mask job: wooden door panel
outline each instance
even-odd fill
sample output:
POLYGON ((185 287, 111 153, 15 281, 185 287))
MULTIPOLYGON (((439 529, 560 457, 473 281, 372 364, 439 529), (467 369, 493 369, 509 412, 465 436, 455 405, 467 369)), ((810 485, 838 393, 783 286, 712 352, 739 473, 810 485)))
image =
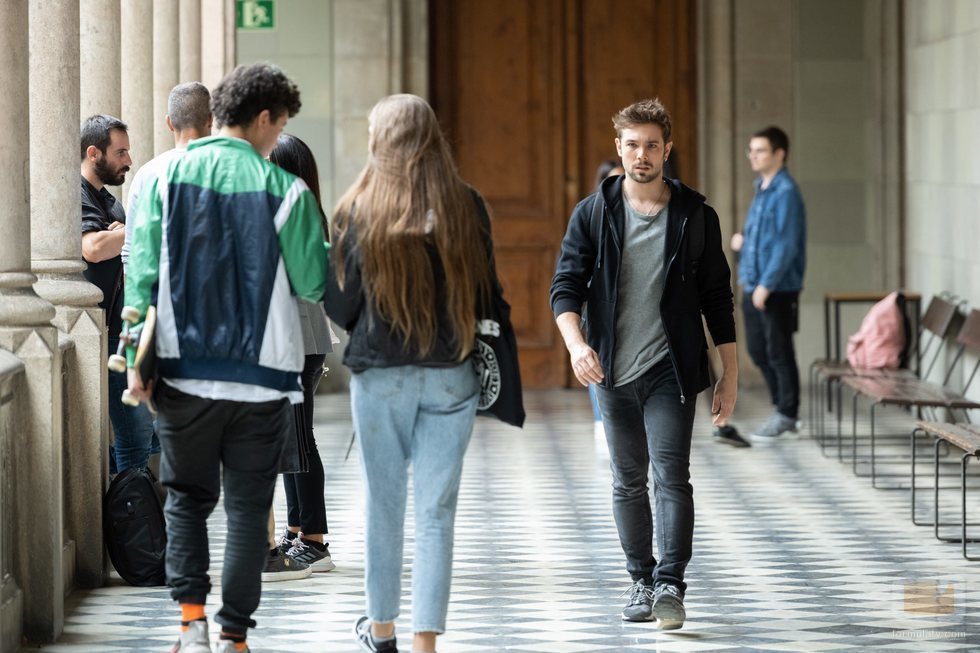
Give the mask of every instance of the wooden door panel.
POLYGON ((563 131, 561 33, 552 27, 560 19, 562 3, 555 0, 480 0, 472 2, 434 1, 438 33, 433 34, 435 59, 433 102, 451 142, 462 176, 483 194, 492 212, 498 272, 509 303, 520 348, 523 380, 528 387, 551 387, 564 384, 564 352, 548 305, 548 291, 561 232, 565 221, 563 193, 563 131))

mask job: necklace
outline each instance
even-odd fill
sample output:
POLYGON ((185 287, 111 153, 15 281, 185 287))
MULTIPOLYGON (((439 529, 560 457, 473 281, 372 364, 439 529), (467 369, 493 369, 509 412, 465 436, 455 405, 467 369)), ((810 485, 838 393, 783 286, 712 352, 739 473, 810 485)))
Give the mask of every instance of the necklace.
MULTIPOLYGON (((651 206, 651 211, 643 211, 640 206, 631 199, 627 193, 626 197, 633 209, 642 215, 651 216, 655 216, 659 212, 653 210, 660 204, 663 199, 667 189, 667 184, 666 180, 663 180, 663 186, 659 195, 655 202, 651 206)), ((625 188, 624 193, 625 195, 625 188)))

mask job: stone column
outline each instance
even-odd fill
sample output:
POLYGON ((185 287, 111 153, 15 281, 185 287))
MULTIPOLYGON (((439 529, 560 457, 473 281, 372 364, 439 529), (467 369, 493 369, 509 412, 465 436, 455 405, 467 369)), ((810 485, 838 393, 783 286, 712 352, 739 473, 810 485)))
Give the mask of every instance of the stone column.
POLYGON ((131 154, 133 161, 132 171, 128 174, 124 194, 128 198, 129 183, 140 167, 154 156, 153 54, 153 0, 126 0, 121 7, 122 58, 126 63, 121 74, 121 118, 129 127, 131 154))
MULTIPOLYGON (((13 514, 2 521, 0 539, 10 545, 13 577, 24 593, 24 633, 30 641, 53 641, 62 630, 64 593, 62 547, 63 529, 61 363, 57 330, 49 324, 56 314, 52 304, 36 295, 32 286, 36 279, 30 270, 31 243, 29 130, 25 129, 24 117, 30 115, 28 72, 28 0, 7 0, 4 5, 4 20, 0 22, 0 52, 6 53, 4 73, 0 80, 0 131, 6 135, 5 147, 0 149, 0 169, 8 171, 7 180, 0 190, 0 347, 13 353, 24 365, 27 391, 13 400, 26 409, 18 423, 21 432, 8 453, 13 482, 13 514)), ((61 95, 49 98, 49 104, 56 104, 61 95)))
POLYGON ((201 0, 180 0, 179 9, 179 82, 199 81, 201 77, 201 41, 202 37, 201 18, 201 0))
POLYGON ((201 0, 201 82, 213 92, 218 83, 235 65, 234 29, 235 21, 235 9, 233 0, 201 0))
POLYGON ((169 93, 179 80, 179 4, 172 0, 166 2, 153 2, 153 114, 154 156, 173 148, 173 136, 164 121, 169 93))
POLYGON ((75 343, 68 351, 67 406, 67 458, 70 462, 66 482, 66 523, 69 540, 74 540, 75 562, 67 567, 76 569, 75 583, 84 587, 100 586, 105 576, 101 529, 90 526, 101 523, 101 497, 106 483, 106 342, 104 312, 98 306, 103 293, 81 275, 86 266, 81 257, 79 182, 78 157, 65 154, 78 151, 79 136, 75 118, 79 112, 79 0, 30 0, 30 131, 31 245, 32 267, 39 280, 35 285, 36 292, 56 306, 54 324, 75 343), (58 102, 50 102, 51 97, 63 98, 58 102))
POLYGON ((119 117, 121 112, 120 99, 121 62, 120 55, 120 0, 80 0, 80 58, 81 76, 80 99, 80 120, 94 114, 104 113, 119 117))

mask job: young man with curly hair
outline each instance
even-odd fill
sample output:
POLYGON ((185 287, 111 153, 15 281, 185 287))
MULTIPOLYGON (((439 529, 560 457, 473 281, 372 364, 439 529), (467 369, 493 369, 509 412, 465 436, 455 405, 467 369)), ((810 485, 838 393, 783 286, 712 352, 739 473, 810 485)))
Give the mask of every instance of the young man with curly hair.
POLYGON ((145 189, 135 219, 126 286, 126 303, 144 315, 151 302, 157 305, 156 346, 159 376, 157 387, 144 388, 130 369, 129 390, 144 400, 151 392, 159 410, 158 431, 162 449, 161 482, 169 489, 165 511, 167 518, 166 578, 182 610, 182 629, 176 649, 183 653, 211 653, 204 607, 210 589, 207 520, 218 500, 222 481, 229 533, 221 578, 223 604, 215 619, 221 626, 218 653, 247 652, 246 635, 261 596, 261 574, 267 552, 267 523, 285 437, 294 428, 291 402, 302 402, 303 349, 295 296, 311 302, 321 301, 325 289, 326 253, 318 204, 304 181, 265 160, 289 119, 300 110, 298 87, 278 68, 265 63, 235 68, 213 91, 212 110, 221 127, 218 135, 191 141, 186 153, 145 189))

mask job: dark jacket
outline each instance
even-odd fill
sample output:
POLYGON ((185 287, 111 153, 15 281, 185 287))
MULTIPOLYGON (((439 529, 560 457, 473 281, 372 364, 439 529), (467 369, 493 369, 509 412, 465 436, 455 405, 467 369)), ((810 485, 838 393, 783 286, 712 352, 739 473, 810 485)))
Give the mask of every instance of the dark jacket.
MULTIPOLYGON (((701 318, 702 313, 716 346, 735 341, 735 329, 729 264, 722 249, 720 226, 716 212, 706 204, 703 196, 675 180, 669 180, 671 187, 664 261, 667 268, 660 308, 670 356, 682 392, 681 401, 691 398, 710 385, 705 341, 701 318), (703 214, 703 250, 699 258, 690 247, 691 221, 703 214)), ((588 303, 585 325, 588 344, 597 352, 605 377, 602 385, 612 388, 619 273, 625 221, 622 193, 623 176, 605 179, 598 191, 581 201, 574 210, 562 243, 550 294, 551 306, 555 316, 568 312, 581 314, 584 303, 588 303), (599 202, 598 225, 592 225, 591 220, 594 199, 599 202)))
MULTIPOLYGON (((379 315, 375 306, 367 300, 362 282, 356 234, 351 231, 344 248, 344 262, 339 261, 335 250, 331 248, 326 294, 323 302, 327 315, 349 333, 349 341, 344 352, 343 363, 355 373, 370 368, 391 367, 403 365, 416 365, 430 367, 450 367, 460 364, 458 348, 446 309, 445 274, 434 245, 428 248, 436 290, 436 305, 438 332, 433 350, 424 356, 405 347, 403 336, 379 315), (336 265, 345 265, 345 277, 343 290, 337 283, 336 265)), ((490 259, 485 264, 492 265, 492 250, 489 219, 479 197, 474 191, 479 210, 477 214, 482 226, 490 259)))

